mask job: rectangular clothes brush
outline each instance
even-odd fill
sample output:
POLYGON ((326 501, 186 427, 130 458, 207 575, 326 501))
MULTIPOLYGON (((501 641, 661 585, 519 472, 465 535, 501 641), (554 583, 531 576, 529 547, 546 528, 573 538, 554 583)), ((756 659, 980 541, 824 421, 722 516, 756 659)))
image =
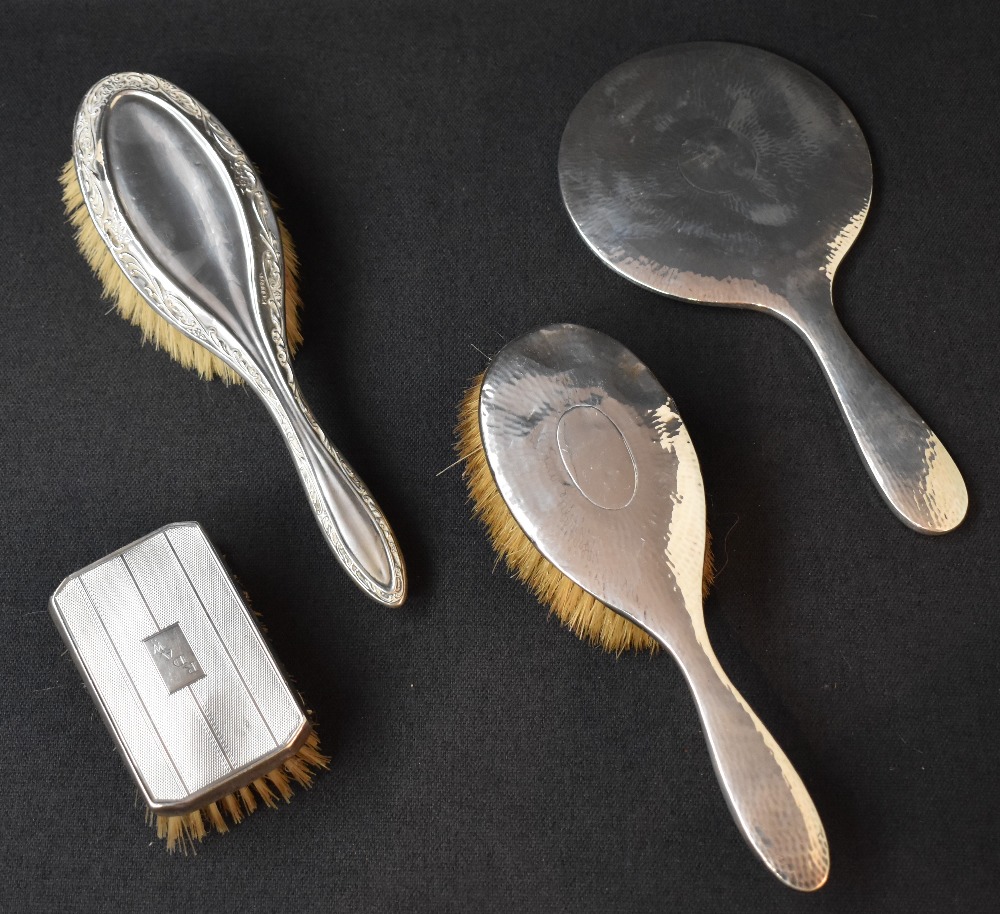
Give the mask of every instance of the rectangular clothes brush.
POLYGON ((193 521, 168 525, 67 577, 50 599, 50 613, 148 807, 148 819, 171 851, 191 847, 212 828, 222 834, 262 804, 275 807, 279 799, 290 800, 294 783, 308 788, 316 770, 328 766, 309 716, 296 698, 255 623, 241 594, 201 526, 193 521))

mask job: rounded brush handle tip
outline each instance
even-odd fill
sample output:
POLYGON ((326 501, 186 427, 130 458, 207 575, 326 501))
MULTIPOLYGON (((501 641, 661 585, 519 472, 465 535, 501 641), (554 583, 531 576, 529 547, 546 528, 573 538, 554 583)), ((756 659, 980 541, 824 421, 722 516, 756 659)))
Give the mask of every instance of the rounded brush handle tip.
POLYGON ((379 507, 365 485, 340 453, 328 440, 302 399, 286 389, 283 416, 276 416, 288 443, 317 521, 336 558, 361 589, 378 602, 391 606, 401 605, 408 595, 405 568, 395 536, 379 507))
POLYGON ((734 819, 745 840, 773 874, 784 884, 799 891, 815 891, 825 884, 829 875, 830 857, 825 831, 816 809, 801 779, 780 747, 724 673, 710 648, 700 642, 674 654, 682 666, 695 699, 718 780, 734 819))

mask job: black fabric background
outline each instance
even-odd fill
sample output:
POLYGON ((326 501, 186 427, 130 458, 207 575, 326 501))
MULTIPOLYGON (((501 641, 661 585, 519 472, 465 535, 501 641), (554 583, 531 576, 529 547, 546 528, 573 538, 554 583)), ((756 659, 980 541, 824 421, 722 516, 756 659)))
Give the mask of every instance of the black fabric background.
POLYGON ((997 384, 998 43, 988 2, 880 4, 865 2, 370 3, 74 3, 7 1, 0 23, 0 382, 4 441, 0 456, 0 732, 3 748, 0 908, 6 911, 164 911, 981 912, 998 910, 998 757, 997 384), (894 519, 867 478, 814 360, 791 330, 761 315, 675 303, 643 291, 604 269, 579 240, 561 206, 555 169, 560 132, 575 103, 597 78, 623 60, 664 43, 732 39, 779 52, 812 70, 843 95, 867 134, 875 164, 875 199, 866 227, 838 275, 836 298, 847 330, 949 446, 972 492, 967 523, 945 538, 922 538, 894 519), (678 402, 701 458, 721 573, 705 611, 721 663, 797 765, 824 819, 832 848, 832 880, 817 896, 799 896, 776 883, 742 844, 716 786, 691 700, 671 660, 606 656, 568 635, 495 564, 483 534, 469 518, 459 471, 451 468, 454 409, 468 381, 505 340, 552 320, 570 320, 612 333, 646 362, 678 402), (205 384, 150 348, 104 304, 63 220, 56 173, 69 155, 72 116, 85 90, 101 76, 123 69, 154 71, 205 102, 259 164, 302 253, 307 343, 297 362, 302 384, 318 416, 375 492, 403 542, 413 588, 405 609, 388 611, 362 598, 323 545, 279 436, 249 392, 205 384), (144 825, 134 790, 46 613, 46 598, 66 574, 162 524, 200 519, 264 613, 273 646, 317 714, 333 768, 280 812, 263 811, 189 858, 169 858, 144 825))

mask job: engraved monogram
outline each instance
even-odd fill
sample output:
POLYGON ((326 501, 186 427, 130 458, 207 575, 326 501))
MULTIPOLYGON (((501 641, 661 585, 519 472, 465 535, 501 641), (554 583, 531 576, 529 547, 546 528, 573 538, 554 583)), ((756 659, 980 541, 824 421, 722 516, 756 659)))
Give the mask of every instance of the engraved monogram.
POLYGON ((177 622, 143 640, 170 694, 174 693, 198 681, 206 676, 189 645, 177 622))

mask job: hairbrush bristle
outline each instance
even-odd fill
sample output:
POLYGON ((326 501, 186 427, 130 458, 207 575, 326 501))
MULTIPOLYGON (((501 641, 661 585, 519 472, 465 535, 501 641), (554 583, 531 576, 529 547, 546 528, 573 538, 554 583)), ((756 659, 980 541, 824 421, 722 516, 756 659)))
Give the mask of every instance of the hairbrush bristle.
MULTIPOLYGON (((170 324, 149 305, 118 265, 94 224, 86 205, 73 160, 69 160, 60 174, 65 209, 69 222, 73 226, 78 247, 101 284, 104 297, 112 301, 122 317, 141 329, 144 342, 148 341, 187 368, 191 368, 207 381, 219 376, 227 383, 242 383, 242 379, 220 359, 170 324)), ((284 262, 284 297, 286 332, 289 349, 293 355, 302 343, 300 316, 301 302, 298 286, 298 259, 290 234, 279 217, 278 222, 284 262)))
POLYGON ((179 848, 186 854, 190 848, 193 852, 195 842, 200 842, 213 827, 218 833, 227 833, 231 823, 235 825, 257 808, 258 797, 266 805, 276 809, 279 794, 287 803, 293 796, 293 783, 309 789, 317 768, 328 768, 330 759, 320 751, 317 733, 312 730, 299 750, 279 766, 245 786, 199 810, 179 815, 161 815, 150 813, 148 818, 155 821, 157 836, 166 840, 167 850, 172 853, 179 848))
MULTIPOLYGON (((527 584, 541 602, 578 636, 616 654, 629 650, 657 652, 659 643, 640 628, 602 603, 562 573, 541 554, 524 532, 511 513, 493 478, 482 443, 479 418, 480 396, 484 375, 480 375, 467 392, 460 407, 456 449, 465 466, 463 474, 473 506, 473 513, 484 525, 495 550, 518 579, 527 584)), ((703 594, 707 593, 714 573, 710 542, 707 537, 703 579, 703 594)))

